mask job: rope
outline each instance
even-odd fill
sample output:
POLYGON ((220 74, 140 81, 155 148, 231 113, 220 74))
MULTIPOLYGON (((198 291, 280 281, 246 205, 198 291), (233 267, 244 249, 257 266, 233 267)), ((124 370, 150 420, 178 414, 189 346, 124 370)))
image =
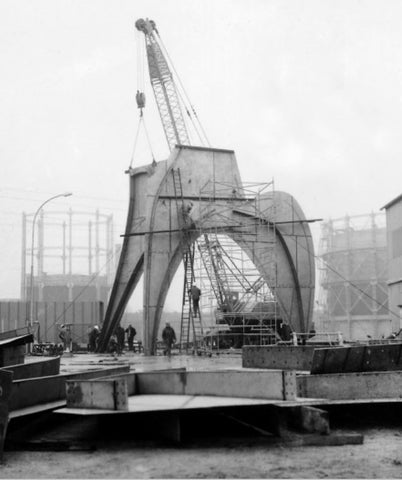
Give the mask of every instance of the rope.
POLYGON ((144 126, 144 130, 146 134, 147 142, 148 140, 148 145, 150 149, 153 161, 154 163, 155 161, 155 157, 153 152, 151 143, 147 128, 146 129, 145 119, 146 118, 142 117, 144 126))
POLYGON ((131 159, 129 167, 131 170, 133 162, 138 140, 141 124, 143 118, 142 114, 142 110, 140 114, 140 119, 137 128, 137 130, 134 142, 133 150, 132 152, 131 159))
MULTIPOLYGON (((137 83, 138 87, 137 92, 144 92, 145 76, 145 70, 144 66, 145 58, 145 43, 140 36, 143 37, 143 34, 137 30, 136 33, 137 55, 137 83)), ((139 120, 134 142, 129 169, 131 169, 133 164, 141 127, 143 125, 145 133, 148 146, 150 150, 153 162, 155 162, 155 158, 151 143, 150 138, 148 131, 146 127, 145 120, 143 112, 143 108, 140 108, 139 120)), ((145 101, 143 105, 145 107, 145 101)))

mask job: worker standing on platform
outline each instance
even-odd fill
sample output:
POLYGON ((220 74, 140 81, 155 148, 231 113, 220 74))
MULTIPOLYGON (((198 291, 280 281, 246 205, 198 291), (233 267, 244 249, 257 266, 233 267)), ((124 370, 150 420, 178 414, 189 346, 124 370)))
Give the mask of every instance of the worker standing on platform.
POLYGON ((197 284, 193 284, 190 290, 190 294, 192 299, 193 305, 193 316, 196 317, 196 316, 200 317, 199 303, 201 294, 201 290, 195 285, 197 284))
POLYGON ((176 342, 176 337, 174 329, 170 326, 170 323, 166 322, 166 325, 162 332, 162 338, 165 345, 165 348, 163 352, 165 356, 166 355, 170 357, 172 345, 176 342))
POLYGON ((143 113, 142 111, 145 106, 145 95, 144 93, 137 90, 136 96, 137 108, 141 109, 140 110, 140 114, 142 117, 143 113))
POLYGON ((63 349, 65 349, 66 348, 67 332, 66 328, 64 324, 63 323, 60 327, 59 332, 59 339, 62 341, 63 345, 63 349))
POLYGON ((100 333, 99 328, 96 324, 91 330, 89 333, 89 336, 88 341, 89 339, 88 346, 88 350, 91 352, 95 352, 97 347, 98 340, 100 333))
POLYGON ((60 339, 63 343, 63 350, 69 352, 71 348, 71 334, 70 327, 71 326, 62 324, 60 327, 59 336, 60 339))

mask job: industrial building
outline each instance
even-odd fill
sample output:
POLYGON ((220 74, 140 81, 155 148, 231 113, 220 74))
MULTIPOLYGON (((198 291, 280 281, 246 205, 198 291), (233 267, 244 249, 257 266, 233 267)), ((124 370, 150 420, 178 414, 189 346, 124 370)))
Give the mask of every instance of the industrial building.
POLYGON ((388 269, 388 275, 387 280, 389 292, 389 307, 392 318, 392 332, 398 332, 402 327, 402 195, 400 195, 382 207, 386 212, 387 235, 388 269))
POLYGON ((22 213, 22 238, 21 301, 0 301, 0 332, 19 328, 31 324, 37 342, 59 342, 58 331, 61 324, 70 325, 73 343, 84 347, 87 343, 88 329, 95 324, 101 324, 104 316, 104 307, 107 303, 115 268, 115 258, 116 254, 113 237, 113 216, 97 211, 93 212, 73 211, 47 211, 42 209, 36 222, 33 222, 34 214, 22 213))

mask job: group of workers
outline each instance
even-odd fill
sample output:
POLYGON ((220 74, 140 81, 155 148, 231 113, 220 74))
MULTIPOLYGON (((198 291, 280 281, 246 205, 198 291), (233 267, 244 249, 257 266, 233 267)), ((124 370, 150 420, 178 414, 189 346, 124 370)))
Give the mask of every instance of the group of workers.
MULTIPOLYGON (((114 332, 109 341, 107 352, 115 354, 121 355, 125 348, 126 336, 129 351, 136 352, 134 340, 137 332, 135 328, 130 324, 125 330, 120 324, 115 328, 114 332)), ((167 322, 162 332, 162 338, 164 345, 163 355, 171 356, 172 345, 176 342, 176 335, 174 330, 168 322, 167 322)), ((201 294, 201 291, 194 283, 188 291, 192 301, 193 317, 200 317, 199 303, 201 294)), ((100 334, 99 326, 95 325, 88 333, 88 352, 94 352, 97 350, 100 334)), ((69 329, 65 325, 61 325, 59 335, 64 345, 64 349, 71 341, 71 337, 69 329)))
POLYGON ((135 328, 131 324, 125 329, 120 325, 117 326, 114 332, 109 341, 108 348, 108 352, 114 354, 121 355, 125 348, 126 335, 127 339, 128 350, 131 351, 136 352, 135 344, 134 339, 137 333, 135 328))
MULTIPOLYGON (((128 351, 135 351, 135 347, 134 340, 136 334, 136 330, 131 324, 125 329, 120 325, 117 326, 109 342, 108 349, 109 353, 114 353, 121 354, 125 348, 126 334, 127 336, 128 351)), ((100 334, 100 329, 96 324, 90 331, 88 335, 88 352, 94 352, 97 350, 100 334)))

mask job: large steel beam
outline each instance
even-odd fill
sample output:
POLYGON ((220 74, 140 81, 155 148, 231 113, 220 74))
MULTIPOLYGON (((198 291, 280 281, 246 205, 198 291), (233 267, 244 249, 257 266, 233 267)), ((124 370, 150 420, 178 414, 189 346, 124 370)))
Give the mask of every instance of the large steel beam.
POLYGON ((242 352, 242 366, 245 368, 254 368, 277 369, 305 371, 310 371, 313 359, 314 351, 317 347, 310 345, 300 345, 296 346, 290 345, 270 345, 264 346, 248 345, 243 347, 242 352))
POLYGON ((401 401, 402 383, 402 371, 390 371, 388 372, 372 372, 350 373, 328 374, 304 375, 299 375, 297 378, 298 397, 317 398, 329 400, 372 400, 370 401, 391 399, 401 401))

